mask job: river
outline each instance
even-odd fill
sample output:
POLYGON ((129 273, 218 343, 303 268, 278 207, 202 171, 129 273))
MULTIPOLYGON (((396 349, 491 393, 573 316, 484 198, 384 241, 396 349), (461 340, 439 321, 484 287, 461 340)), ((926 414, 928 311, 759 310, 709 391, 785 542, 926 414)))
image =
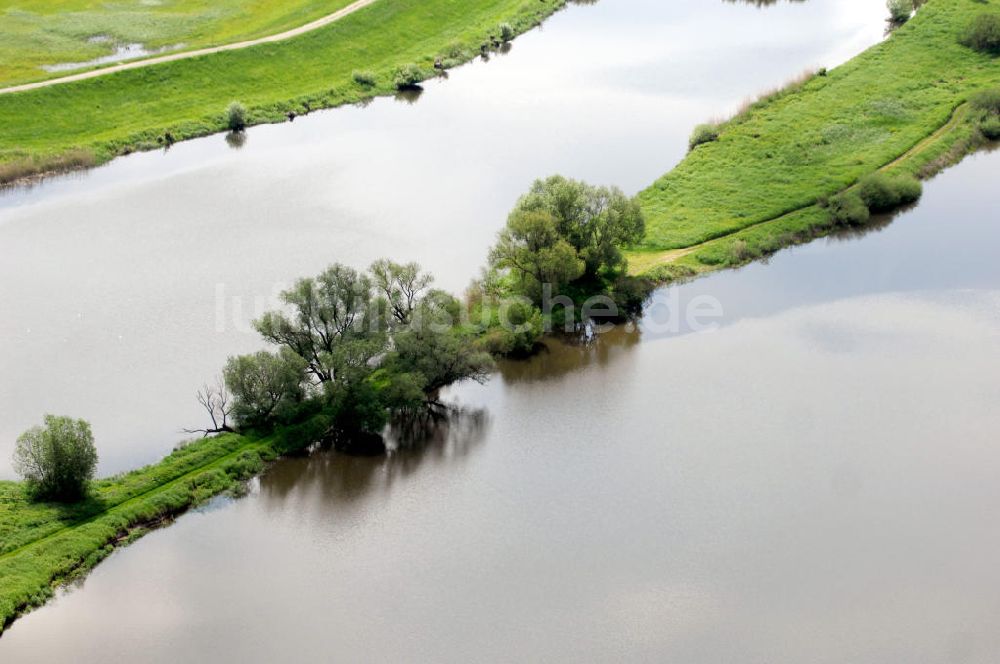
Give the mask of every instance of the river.
MULTIPOLYGON (((618 329, 585 346, 557 345, 531 362, 509 363, 487 385, 458 385, 444 395, 455 411, 423 432, 424 444, 372 460, 325 453, 278 462, 240 500, 219 499, 114 554, 77 587, 15 623, 0 640, 2 661, 401 661, 993 662, 1000 648, 1000 570, 996 565, 1000 411, 1000 272, 993 254, 999 238, 991 204, 1000 154, 983 153, 932 181, 920 206, 860 237, 831 238, 781 253, 769 261, 658 292, 641 326, 618 329), (724 314, 708 332, 670 321, 697 297, 719 304, 724 314)), ((338 259, 361 267, 379 254, 420 261, 455 291, 472 277, 510 204, 535 176, 555 171, 636 191, 682 157, 689 127, 810 66, 834 64, 881 37, 882 3, 820 1, 760 8, 720 3, 608 0, 563 11, 503 56, 454 71, 415 102, 385 100, 253 130, 240 150, 215 137, 113 162, 108 167, 0 196, 0 293, 3 303, 2 444, 49 409, 93 419, 106 473, 158 458, 177 439, 180 425, 200 422, 192 391, 230 354, 258 347, 245 323, 278 285, 338 259)))

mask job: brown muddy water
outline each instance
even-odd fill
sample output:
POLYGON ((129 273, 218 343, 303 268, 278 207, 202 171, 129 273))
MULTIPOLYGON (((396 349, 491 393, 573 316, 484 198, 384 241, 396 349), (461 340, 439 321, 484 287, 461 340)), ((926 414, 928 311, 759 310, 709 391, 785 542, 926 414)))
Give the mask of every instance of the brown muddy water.
MULTIPOLYGON (((509 363, 487 385, 463 384, 446 391, 451 414, 397 439, 401 447, 386 458, 362 459, 326 453, 278 462, 240 500, 220 499, 112 555, 79 585, 14 624, 0 640, 2 662, 101 661, 607 661, 784 663, 994 663, 1000 655, 1000 575, 996 516, 1000 507, 1000 274, 994 199, 1000 153, 978 155, 931 182, 920 206, 864 236, 819 241, 747 267, 658 293, 639 327, 618 329, 585 346, 557 344, 531 362, 509 363), (723 310, 709 330, 696 332, 682 316, 700 301, 723 310)), ((229 354, 257 347, 245 328, 255 298, 334 259, 362 266, 378 254, 422 261, 456 290, 473 274, 511 202, 534 176, 554 171, 637 190, 680 157, 691 125, 805 67, 841 60, 881 35, 881 2, 813 2, 758 8, 729 4, 617 0, 571 8, 515 44, 509 55, 459 70, 411 105, 387 101, 252 131, 240 152, 218 137, 116 162, 103 169, 0 197, 0 288, 5 306, 0 428, 7 438, 49 410, 93 418, 108 472, 159 457, 179 426, 198 417, 190 392, 229 354)))

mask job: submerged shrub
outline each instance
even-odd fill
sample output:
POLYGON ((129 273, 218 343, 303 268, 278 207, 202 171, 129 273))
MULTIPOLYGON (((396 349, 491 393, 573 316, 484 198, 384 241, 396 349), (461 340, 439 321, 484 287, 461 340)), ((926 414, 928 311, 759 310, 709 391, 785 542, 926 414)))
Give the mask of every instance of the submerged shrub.
POLYGON ((513 28, 510 23, 503 22, 498 27, 500 39, 505 42, 512 40, 515 36, 515 32, 513 28))
POLYGON ((1000 14, 992 13, 984 13, 975 17, 968 27, 961 41, 964 45, 981 52, 996 54, 1000 54, 1000 14))
POLYGON ((895 24, 899 25, 908 21, 913 13, 914 7, 913 0, 888 0, 886 4, 890 14, 890 21, 895 24))
POLYGON ((394 84, 397 89, 402 90, 413 88, 419 84, 424 78, 423 72, 418 65, 410 63, 397 68, 394 74, 394 84))
POLYGON ((834 222, 840 225, 853 226, 864 225, 870 218, 870 211, 865 202, 857 192, 849 191, 831 197, 828 202, 828 209, 834 222))
POLYGON ((919 199, 922 193, 922 185, 917 179, 911 176, 894 176, 883 173, 874 173, 863 178, 859 183, 858 194, 871 212, 887 212, 900 206, 914 202, 919 199))
POLYGON ((229 104, 226 111, 227 119, 227 125, 230 130, 235 131, 242 131, 246 126, 246 121, 247 115, 246 108, 239 101, 234 101, 229 104))
POLYGON ((375 85, 376 81, 376 77, 374 73, 368 70, 357 70, 352 73, 353 79, 356 83, 365 87, 370 87, 375 85))
POLYGON ((719 136, 719 130, 717 125, 711 124, 703 124, 696 127, 689 140, 689 149, 693 149, 700 145, 718 140, 719 136))

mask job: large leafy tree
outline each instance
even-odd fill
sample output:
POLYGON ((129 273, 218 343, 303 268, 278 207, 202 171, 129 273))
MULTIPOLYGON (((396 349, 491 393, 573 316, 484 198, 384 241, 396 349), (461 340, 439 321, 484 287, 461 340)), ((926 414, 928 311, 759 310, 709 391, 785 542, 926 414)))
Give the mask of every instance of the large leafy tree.
POLYGON ((493 268, 509 271, 515 282, 516 291, 540 303, 544 285, 548 283, 556 294, 562 286, 582 276, 585 270, 585 264, 574 247, 560 231, 557 218, 549 211, 524 209, 513 212, 505 228, 499 234, 497 242, 490 253, 489 259, 493 268))
POLYGON ((522 217, 527 213, 547 213, 553 217, 558 234, 573 246, 585 264, 585 275, 592 278, 604 272, 617 273, 625 271, 626 265, 621 248, 639 243, 645 235, 645 222, 639 203, 614 187, 598 187, 557 175, 534 182, 529 192, 520 199, 511 215, 511 220, 522 217))
POLYGON ((422 271, 417 263, 400 264, 386 259, 381 259, 374 262, 370 269, 373 280, 387 314, 395 324, 402 325, 408 324, 420 299, 433 282, 433 276, 422 271))
POLYGON ((466 379, 484 381, 493 367, 492 357, 487 353, 479 350, 467 334, 456 323, 461 305, 454 297, 442 291, 432 291, 419 301, 414 309, 411 323, 394 336, 394 352, 385 364, 396 373, 419 377, 425 393, 432 393, 449 384, 466 379))
POLYGON ((44 426, 36 426, 20 435, 16 442, 13 466, 25 481, 30 492, 38 498, 71 501, 83 496, 95 472, 98 458, 90 426, 86 421, 49 415, 44 416, 44 426))
POLYGON ((255 327, 267 341, 287 348, 305 360, 307 370, 319 384, 328 383, 341 379, 341 374, 355 374, 386 349, 388 340, 385 331, 385 321, 379 315, 371 278, 346 266, 335 264, 316 277, 301 279, 289 290, 282 293, 282 299, 291 312, 269 312, 255 322, 255 327))
POLYGON ((272 418, 288 412, 304 398, 303 384, 307 365, 305 360, 287 348, 282 348, 277 354, 263 351, 250 355, 230 357, 223 371, 225 385, 234 398, 233 416, 239 426, 262 426, 272 418))

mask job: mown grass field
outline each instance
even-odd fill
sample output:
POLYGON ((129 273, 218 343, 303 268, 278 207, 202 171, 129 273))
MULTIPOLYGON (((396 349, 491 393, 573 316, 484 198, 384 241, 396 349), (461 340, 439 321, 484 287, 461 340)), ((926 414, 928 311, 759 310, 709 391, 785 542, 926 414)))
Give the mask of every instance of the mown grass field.
POLYGON ((73 504, 39 503, 29 500, 21 483, 0 481, 0 632, 23 610, 41 604, 51 595, 55 585, 68 577, 86 572, 119 545, 141 534, 146 527, 200 503, 213 496, 236 487, 244 480, 260 472, 265 462, 276 455, 274 443, 230 434, 195 442, 179 449, 159 463, 122 475, 95 482, 87 499, 73 504))
POLYGON ((698 146, 675 168, 639 195, 647 219, 648 233, 644 245, 630 255, 634 271, 646 271, 663 264, 683 264, 698 270, 731 262, 728 252, 738 240, 737 254, 753 255, 755 249, 774 249, 820 227, 826 219, 816 202, 847 188, 863 177, 914 151, 892 167, 920 175, 934 160, 961 157, 947 154, 973 130, 966 122, 952 122, 947 131, 939 132, 974 92, 1000 85, 1000 59, 963 46, 959 41, 971 19, 982 12, 1000 12, 999 0, 930 0, 914 18, 887 39, 840 67, 760 101, 719 128, 719 140, 698 146))
POLYGON ((84 62, 114 53, 116 44, 142 44, 150 51, 182 45, 182 50, 218 45, 277 33, 302 25, 350 4, 350 0, 165 0, 156 3, 124 2, 95 3, 91 0, 0 0, 0 87, 62 75, 45 71, 43 65, 84 62))
POLYGON ((454 65, 477 55, 482 45, 497 37, 500 23, 509 23, 516 34, 531 28, 564 4, 566 0, 382 0, 328 26, 290 40, 184 60, 31 91, 0 95, 0 179, 28 175, 31 170, 44 170, 47 161, 78 148, 93 152, 98 162, 127 151, 154 147, 162 143, 225 130, 225 107, 234 99, 248 106, 250 122, 281 121, 290 113, 348 103, 394 91, 394 69, 409 62, 419 65, 423 78, 433 76, 435 60, 454 65), (370 84, 355 81, 354 71, 370 72, 375 78, 370 84))

